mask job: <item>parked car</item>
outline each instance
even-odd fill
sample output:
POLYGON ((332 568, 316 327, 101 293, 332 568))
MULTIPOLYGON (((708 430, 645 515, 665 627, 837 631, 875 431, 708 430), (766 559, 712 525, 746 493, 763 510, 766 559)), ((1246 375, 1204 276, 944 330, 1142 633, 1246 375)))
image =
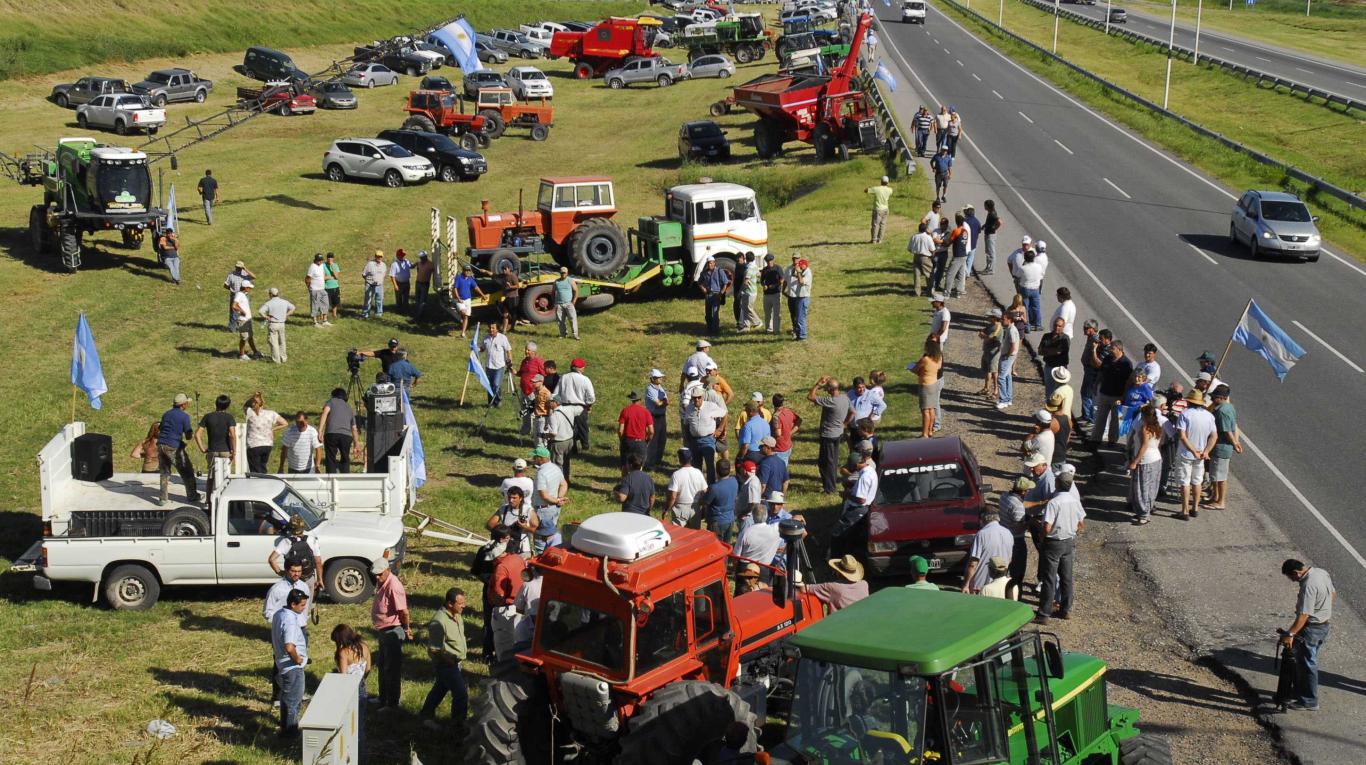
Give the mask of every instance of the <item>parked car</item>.
POLYGON ((462 85, 465 97, 473 99, 477 97, 480 88, 493 87, 509 88, 510 86, 503 74, 490 70, 479 70, 465 75, 462 85))
POLYGON ((371 63, 367 64, 359 64, 350 69, 339 78, 342 83, 353 86, 371 88, 378 86, 397 85, 399 81, 399 74, 383 64, 371 63))
POLYGON ((680 14, 680 16, 691 19, 692 23, 704 23, 718 20, 724 16, 724 14, 710 8, 704 7, 700 7, 686 13, 680 14))
POLYGON ((296 83, 304 83, 310 79, 309 75, 298 68, 287 54, 277 50, 258 46, 254 46, 245 51, 243 64, 234 67, 235 71, 251 78, 265 82, 286 81, 296 83))
POLYGON ((1303 258, 1311 262, 1318 261, 1321 247, 1321 235, 1314 223, 1318 220, 1298 197, 1284 192, 1251 190, 1243 194, 1233 209, 1229 232, 1230 239, 1235 244, 1246 244, 1253 259, 1264 253, 1278 254, 1303 258))
POLYGON ((100 95, 130 92, 127 82, 121 79, 100 77, 82 77, 74 83, 68 84, 61 84, 54 86, 50 97, 53 102, 64 108, 73 107, 87 103, 100 95))
POLYGON ((609 70, 604 75, 604 80, 608 87, 619 89, 634 83, 655 82, 662 87, 687 78, 689 74, 687 65, 675 65, 666 58, 655 56, 631 61, 620 67, 609 70))
POLYGON ((444 76, 429 75, 423 78, 418 88, 420 90, 433 90, 451 92, 455 92, 455 86, 444 76))
POLYGON ((779 18, 781 24, 787 24, 797 20, 806 19, 816 23, 834 22, 837 18, 837 13, 831 9, 819 7, 808 7, 781 12, 779 18))
POLYGON ((477 181, 488 169, 486 158, 477 152, 463 148, 448 136, 440 133, 409 130, 388 129, 380 132, 377 138, 394 142, 417 156, 429 159, 436 166, 436 177, 442 182, 477 181))
POLYGON ((192 71, 181 68, 174 68, 154 71, 146 79, 132 85, 130 91, 145 96, 153 106, 161 107, 170 102, 185 101, 204 102, 208 94, 213 88, 213 81, 196 76, 192 71))
POLYGON ((700 56, 688 65, 689 74, 690 78, 727 78, 733 75, 736 70, 734 63, 724 55, 718 54, 700 56))
POLYGON ((548 48, 554 33, 542 27, 530 25, 521 25, 518 31, 525 35, 528 39, 534 42, 539 43, 548 48))
POLYGON ((124 93, 99 96, 76 109, 76 121, 82 129, 93 127, 112 129, 121 136, 131 132, 144 131, 153 136, 166 122, 164 110, 151 107, 142 95, 124 93))
POLYGON ((554 94, 553 85, 543 72, 535 67, 527 66, 518 66, 510 69, 507 74, 507 78, 510 88, 517 97, 524 100, 535 98, 553 98, 554 94))
POLYGON ((478 59, 484 63, 506 63, 509 57, 507 53, 493 45, 491 42, 484 40, 476 40, 475 46, 478 59))
POLYGON ((402 46, 392 42, 386 43, 376 41, 367 46, 358 46, 353 49, 356 64, 381 64, 395 72, 402 72, 412 76, 423 75, 433 69, 435 60, 444 61, 444 57, 419 51, 411 46, 402 46))
POLYGON ((396 188, 409 183, 421 183, 436 177, 435 165, 429 159, 416 155, 391 140, 355 138, 336 140, 323 156, 323 169, 328 179, 340 182, 352 177, 382 180, 387 187, 396 188))
POLYGON ((337 80, 314 82, 308 89, 308 93, 313 96, 318 107, 326 109, 354 109, 358 107, 358 102, 355 95, 346 84, 337 80))
POLYGON ((680 160, 730 160, 731 148, 725 132, 712 120, 703 120, 685 123, 680 127, 678 144, 680 160))
POLYGON ((511 56, 517 56, 529 59, 543 57, 549 46, 530 39, 524 33, 506 29, 492 30, 488 35, 493 45, 505 51, 511 56))
POLYGON ((1113 24, 1127 24, 1127 11, 1122 8, 1112 8, 1109 9, 1109 22, 1113 24))

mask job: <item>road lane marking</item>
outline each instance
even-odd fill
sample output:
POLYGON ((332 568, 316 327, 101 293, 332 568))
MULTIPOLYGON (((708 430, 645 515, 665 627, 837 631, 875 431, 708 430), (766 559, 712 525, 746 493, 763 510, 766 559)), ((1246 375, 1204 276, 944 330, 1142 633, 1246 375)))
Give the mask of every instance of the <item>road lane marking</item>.
POLYGON ((1344 81, 1349 85, 1360 88, 1366 89, 1366 84, 1363 84, 1350 81, 1344 81))
POLYGON ((974 73, 972 75, 974 79, 980 82, 982 81, 980 77, 974 73))
POLYGON ((1306 73, 1312 74, 1314 73, 1310 70, 1299 67, 1293 67, 1298 71, 1306 73))
POLYGON ((1258 60, 1266 62, 1271 62, 1272 60, 1271 59, 1259 56, 1253 56, 1258 60))
POLYGON ((1232 48, 1225 46, 1219 46, 1224 50, 1230 52, 1236 52, 1236 50, 1232 48))
POLYGON ((1000 93, 993 89, 991 92, 999 99, 1004 100, 1002 95, 1000 93))
MULTIPOLYGON (((933 38, 935 44, 940 44, 939 40, 937 38, 933 38)), ((928 35, 928 32, 927 33, 928 35)))
MULTIPOLYGON (((976 149, 982 159, 1021 203, 1040 223, 1057 245, 1061 246, 1111 302, 1134 326, 1143 336, 1154 337, 1145 327, 1038 212, 1019 189, 1014 186, 968 134, 962 138, 976 149)), ((1265 466, 1302 505, 1330 534, 1362 568, 1366 570, 1366 559, 1248 436, 1244 435, 1242 441, 1262 462, 1265 466)), ((1126 132, 1113 123, 1041 79, 982 41, 976 40, 979 44, 1039 83, 1104 123, 1115 129, 1192 176, 1233 199, 1237 197, 1150 145, 1126 132)), ((933 94, 888 34, 892 49, 901 61, 907 73, 918 82, 923 93, 933 100, 933 94)), ((1182 365, 1161 344, 1154 340, 1155 345, 1173 369, 1183 369, 1182 365)), ((971 38, 971 33, 941 12, 937 13, 971 38)), ((1365 276, 1366 271, 1353 267, 1365 276)))
POLYGON ((1219 263, 1200 248, 1189 242, 1185 242, 1188 246, 1203 257, 1212 264, 1218 265, 1219 263))
POLYGON ((961 67, 964 66, 963 63, 960 59, 955 59, 957 64, 961 67))
POLYGON ((1125 197, 1127 199, 1132 199, 1131 195, 1130 195, 1107 178, 1102 177, 1102 180, 1125 197))
POLYGON ((1056 139, 1054 139, 1054 143, 1056 144, 1070 155, 1075 153, 1069 148, 1056 139))
POLYGON ((943 48, 944 53, 946 54, 950 54, 950 52, 948 48, 943 48))
POLYGON ((1326 348, 1358 373, 1366 374, 1366 370, 1352 361, 1347 357, 1297 320, 1292 320, 1292 323, 1326 348))
POLYGON ((1033 120, 1021 111, 1016 112, 1030 124, 1034 124, 1034 120, 1033 120))

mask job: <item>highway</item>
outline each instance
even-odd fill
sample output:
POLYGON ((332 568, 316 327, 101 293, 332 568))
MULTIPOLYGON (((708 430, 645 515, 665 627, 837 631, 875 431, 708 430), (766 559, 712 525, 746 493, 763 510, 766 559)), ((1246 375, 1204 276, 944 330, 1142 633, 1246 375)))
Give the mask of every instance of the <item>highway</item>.
MULTIPOLYGON (((1245 38, 1230 36, 1201 27, 1199 53, 1212 56, 1358 101, 1366 101, 1366 70, 1333 63, 1245 38)), ((1170 39, 1170 17, 1159 18, 1129 9, 1126 27, 1133 31, 1164 40, 1170 39)), ((1105 19, 1106 3, 1102 0, 1095 5, 1068 4, 1063 7, 1101 21, 1105 19)), ((1175 40, 1177 47, 1195 48, 1195 29, 1178 19, 1175 40)), ((1248 23, 1271 23, 1250 14, 1248 23)))
MULTIPOLYGON (((1233 460, 1233 473, 1304 554, 1333 573, 1340 597, 1359 613, 1366 613, 1366 520, 1355 479, 1362 474, 1366 412, 1358 402, 1366 400, 1366 334, 1362 333, 1366 271, 1355 261, 1327 251, 1318 263, 1254 260, 1227 240, 1230 211, 1240 191, 1227 189, 1095 114, 982 43, 931 6, 926 26, 901 24, 894 10, 881 8, 880 56, 901 82, 893 99, 901 123, 909 126, 917 90, 934 112, 939 104, 954 105, 965 119, 959 158, 984 184, 950 185, 948 209, 972 202, 982 216, 984 197, 1005 205, 1001 258, 1027 233, 1049 241, 1050 269, 1044 295, 1045 317, 1055 305, 1050 284, 1071 283, 1084 298, 1077 322, 1096 314, 1139 358, 1145 341, 1159 345, 1164 380, 1192 378, 1201 351, 1222 352, 1245 305, 1251 297, 1309 352, 1280 384, 1264 360, 1235 345, 1219 376, 1231 384, 1242 430, 1253 446, 1233 460)), ((1080 368, 1073 352, 1073 377, 1080 382, 1080 368)), ((1274 568, 1278 561, 1257 561, 1256 566, 1274 568)), ((1024 417, 1029 403, 1010 412, 1024 417)), ((1003 285, 1002 266, 993 278, 1003 285)))

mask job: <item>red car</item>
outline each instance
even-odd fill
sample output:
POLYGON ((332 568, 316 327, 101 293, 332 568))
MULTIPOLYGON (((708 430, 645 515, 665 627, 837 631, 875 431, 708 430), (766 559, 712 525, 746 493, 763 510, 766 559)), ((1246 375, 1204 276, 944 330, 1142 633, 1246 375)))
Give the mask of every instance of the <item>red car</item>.
POLYGON ((984 506, 979 465, 971 451, 957 436, 893 441, 884 443, 879 468, 879 490, 869 517, 867 557, 871 572, 880 575, 907 573, 910 555, 920 555, 928 560, 932 571, 943 571, 963 564, 979 525, 979 514, 984 506))
POLYGON ((237 94, 239 104, 255 101, 265 96, 264 110, 277 110, 276 105, 283 103, 276 112, 286 117, 294 114, 315 112, 317 107, 316 100, 313 96, 306 93, 296 93, 283 83, 273 83, 263 87, 238 87, 237 94))

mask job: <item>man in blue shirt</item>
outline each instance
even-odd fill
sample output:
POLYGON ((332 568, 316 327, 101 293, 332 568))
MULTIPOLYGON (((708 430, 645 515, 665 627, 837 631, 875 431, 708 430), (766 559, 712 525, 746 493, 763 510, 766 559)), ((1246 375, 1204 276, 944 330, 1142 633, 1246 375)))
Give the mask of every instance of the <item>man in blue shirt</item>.
POLYGON ((708 334, 714 336, 720 334, 720 314, 731 280, 729 274, 718 267, 713 257, 708 255, 704 269, 698 281, 699 287, 705 297, 705 315, 708 334))
POLYGON ((740 449, 745 458, 756 462, 762 458, 760 451, 760 443, 763 439, 770 438, 772 434, 770 425, 762 416, 759 403, 752 401, 746 403, 745 408, 746 420, 740 431, 740 449))
POLYGON ((775 454, 776 440, 771 437, 767 437, 761 440, 761 457, 756 474, 761 486, 761 496, 767 497, 774 492, 786 493, 790 479, 790 471, 787 463, 775 454))
POLYGON ((299 714, 305 690, 306 673, 305 668, 308 662, 307 636, 303 629, 304 621, 303 614, 307 607, 309 596, 301 590, 293 590, 288 593, 285 607, 274 613, 271 622, 271 633, 274 658, 278 674, 281 700, 280 711, 280 737, 293 737, 299 734, 298 726, 299 714))
POLYGON ((397 386, 411 391, 415 388, 421 378, 421 373, 407 358, 407 350, 399 346, 397 353, 398 359, 390 365, 388 373, 392 382, 397 386))
POLYGON ((951 170, 953 159, 946 145, 941 145, 936 155, 931 159, 930 164, 934 174, 936 200, 946 202, 948 184, 951 177, 951 170))
POLYGON ((664 373, 657 368, 650 371, 650 382, 645 391, 645 406, 653 418, 653 434, 647 452, 646 470, 648 470, 663 463, 667 440, 667 415, 669 403, 669 394, 663 385, 664 373))
POLYGON ((479 287, 476 280, 473 276, 471 266, 465 264, 461 274, 454 279, 453 286, 456 297, 456 308, 461 317, 461 337, 465 337, 468 323, 472 310, 472 298, 477 293, 482 299, 487 297, 479 287))
POLYGON ((187 410, 190 400, 186 394, 181 393, 174 396, 173 407, 161 417, 157 446, 159 457, 160 493, 157 505, 163 505, 168 501, 171 470, 174 464, 185 486, 187 501, 193 504, 200 502, 194 467, 185 448, 187 441, 193 434, 193 425, 187 410))
POLYGON ((717 480, 710 484, 702 501, 701 506, 708 530, 716 534, 721 541, 729 545, 733 543, 735 538, 735 519, 734 508, 739 486, 735 477, 731 475, 731 466, 727 459, 718 460, 715 466, 717 480))

